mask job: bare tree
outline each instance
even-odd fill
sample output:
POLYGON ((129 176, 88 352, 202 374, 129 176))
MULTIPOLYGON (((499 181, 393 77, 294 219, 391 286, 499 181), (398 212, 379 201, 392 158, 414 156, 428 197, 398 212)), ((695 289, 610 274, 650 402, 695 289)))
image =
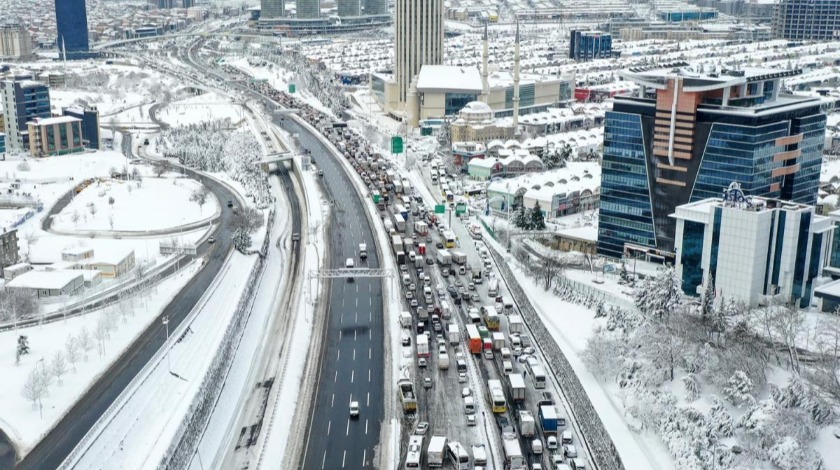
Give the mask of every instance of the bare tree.
POLYGON ((203 206, 207 201, 208 195, 209 193, 206 187, 202 185, 202 186, 193 192, 190 198, 191 201, 196 203, 199 207, 203 215, 203 206))
POLYGON ((781 342, 786 348, 791 369, 798 374, 799 372, 799 356, 797 350, 797 339, 804 329, 805 323, 804 313, 794 304, 778 309, 778 314, 774 318, 773 326, 781 342))
POLYGON ((67 360, 70 364, 72 368, 73 372, 76 372, 76 364, 80 358, 81 353, 79 344, 78 339, 69 333, 65 342, 65 351, 67 360))
POLYGON ((58 386, 62 385, 62 376, 67 373, 67 363, 65 360, 63 351, 59 349, 55 351, 51 361, 49 371, 56 378, 58 386))
POLYGON ((96 340, 100 357, 105 354, 105 342, 108 336, 109 331, 108 320, 104 314, 99 317, 93 334, 94 339, 96 340))
POLYGON ((161 164, 158 164, 153 166, 153 173, 154 173, 156 177, 160 178, 167 171, 166 166, 161 164))
POLYGON ((77 226, 80 219, 80 216, 77 210, 74 210, 74 211, 71 216, 71 220, 73 221, 75 227, 76 226, 77 226))
POLYGON ((49 381, 43 367, 39 367, 37 363, 34 369, 30 372, 26 379, 22 388, 22 396, 33 403, 33 407, 38 406, 41 410, 43 409, 42 398, 47 394, 49 381))
POLYGON ((4 289, 0 291, 0 320, 14 322, 16 330, 18 320, 34 317, 38 313, 40 306, 34 293, 28 290, 16 289, 4 289))
POLYGON ((77 337, 78 344, 84 354, 84 358, 86 362, 88 359, 88 353, 94 346, 94 339, 89 331, 86 326, 83 326, 79 333, 77 337))
POLYGON ((840 320, 838 316, 840 309, 839 307, 834 317, 823 319, 816 331, 815 345, 814 349, 818 352, 819 359, 804 369, 803 374, 818 390, 836 402, 840 402, 840 320))
POLYGON ((114 229, 114 214, 112 213, 108 215, 108 220, 111 231, 112 230, 114 229))
POLYGON ((566 258, 561 255, 552 254, 542 257, 539 261, 535 273, 542 282, 545 290, 551 289, 556 279, 563 274, 569 264, 566 258))
POLYGON ((94 218, 97 212, 97 208, 95 204, 94 203, 90 203, 89 206, 89 212, 94 218))
POLYGON ((236 212, 231 222, 232 228, 237 229, 241 229, 250 235, 263 226, 264 222, 263 217, 261 212, 252 208, 243 208, 236 212))

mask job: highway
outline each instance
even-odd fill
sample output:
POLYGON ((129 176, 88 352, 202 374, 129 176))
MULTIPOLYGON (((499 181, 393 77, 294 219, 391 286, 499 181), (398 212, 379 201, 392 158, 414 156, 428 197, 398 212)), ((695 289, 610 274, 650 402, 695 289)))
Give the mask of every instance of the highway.
MULTIPOLYGON (((374 451, 378 443, 384 411, 383 382, 384 376, 382 280, 375 278, 359 278, 351 282, 345 279, 330 280, 326 339, 323 346, 315 403, 307 432, 302 469, 373 468, 374 451), (349 404, 351 400, 359 401, 361 410, 358 419, 350 419, 349 404)), ((329 267, 343 268, 347 258, 354 258, 357 267, 380 267, 374 244, 374 235, 365 215, 362 201, 355 191, 349 177, 321 141, 291 119, 278 118, 274 121, 289 132, 297 133, 302 147, 311 151, 314 162, 324 173, 324 190, 333 204, 329 229, 329 267), (368 262, 359 262, 358 243, 368 243, 368 262)))
MULTIPOLYGON (((164 343, 166 338, 165 326, 158 319, 145 331, 132 344, 101 376, 56 425, 19 464, 18 469, 34 469, 57 468, 110 405, 164 343)), ((189 313, 219 272, 232 246, 232 231, 231 227, 232 211, 224 206, 224 201, 240 199, 225 186, 211 179, 202 177, 187 169, 185 174, 202 181, 223 205, 222 215, 214 233, 216 244, 203 243, 199 248, 199 253, 207 258, 205 265, 174 298, 158 317, 169 316, 170 328, 174 330, 189 313)))

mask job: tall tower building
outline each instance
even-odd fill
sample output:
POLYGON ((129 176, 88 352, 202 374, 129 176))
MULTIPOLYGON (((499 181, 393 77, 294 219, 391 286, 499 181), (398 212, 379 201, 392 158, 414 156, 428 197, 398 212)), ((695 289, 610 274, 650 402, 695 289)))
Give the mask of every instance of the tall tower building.
POLYGON ((261 0, 261 7, 260 18, 264 19, 271 18, 279 18, 285 16, 285 0, 261 0))
POLYGON ((316 19, 320 17, 320 0, 296 0, 296 11, 297 9, 296 17, 299 19, 316 19))
POLYGON ((779 0, 775 5, 772 25, 774 37, 792 40, 836 40, 840 35, 840 0, 779 0))
POLYGON ((681 69, 685 64, 676 64, 660 69, 631 69, 620 74, 640 86, 638 96, 616 96, 613 109, 606 115, 597 253, 616 258, 629 255, 660 261, 672 261, 681 248, 675 242, 675 208, 680 205, 718 196, 733 182, 737 182, 746 195, 766 197, 811 205, 816 204, 826 120, 818 98, 780 94, 781 80, 798 72, 767 69, 722 70, 707 74, 681 69))
POLYGON ((89 51, 89 45, 86 7, 85 0, 55 0, 55 4, 57 31, 57 39, 56 43, 59 51, 66 51, 67 57, 72 58, 73 56, 86 55, 89 51))
POLYGON ((444 0, 397 0, 395 15, 395 77, 399 90, 399 102, 405 102, 411 81, 418 75, 423 65, 439 65, 443 63, 444 39, 444 0))
POLYGON ((355 17, 360 16, 361 7, 360 0, 337 0, 337 13, 339 17, 355 17))
POLYGON ((21 23, 11 23, 9 24, 0 24, 0 58, 21 58, 25 59, 30 57, 32 52, 32 44, 30 35, 25 26, 21 23))
POLYGON ((381 15, 388 15, 388 4, 387 0, 363 0, 364 13, 366 16, 381 15))

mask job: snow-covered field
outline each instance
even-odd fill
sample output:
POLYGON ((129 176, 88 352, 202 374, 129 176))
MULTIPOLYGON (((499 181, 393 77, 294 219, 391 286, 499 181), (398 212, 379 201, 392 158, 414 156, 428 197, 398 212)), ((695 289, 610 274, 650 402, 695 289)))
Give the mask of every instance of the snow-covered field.
MULTIPOLYGON (((120 152, 108 150, 90 152, 53 157, 37 158, 28 157, 24 159, 12 157, 0 162, 0 181, 7 182, 19 180, 24 184, 19 191, 32 193, 37 191, 49 189, 48 183, 70 182, 72 180, 80 181, 91 177, 109 176, 111 169, 121 170, 128 165, 128 161, 120 152), (25 182, 36 184, 38 186, 26 186, 25 182), (22 165, 25 159, 26 164, 22 165)), ((65 190, 73 185, 65 186, 65 190)))
POLYGON ((196 181, 183 178, 163 178, 145 177, 139 185, 137 181, 108 180, 92 184, 79 193, 67 207, 53 219, 53 227, 59 231, 92 230, 135 231, 139 232, 163 230, 209 219, 216 214, 220 206, 214 195, 208 191, 205 194, 205 203, 202 205, 190 200, 194 193, 200 193, 204 187, 196 181), (91 212, 91 207, 95 207, 95 213, 91 212))
POLYGON ((212 120, 229 119, 234 123, 243 120, 243 112, 240 105, 231 102, 215 93, 208 93, 189 98, 168 104, 161 110, 158 117, 163 121, 172 126, 183 126, 212 120))
POLYGON ((0 332, 0 343, 7 345, 0 355, 0 375, 3 385, 0 389, 0 427, 19 447, 22 453, 28 452, 76 401, 83 391, 98 378, 133 340, 154 319, 170 300, 186 283, 199 268, 197 263, 184 269, 145 294, 124 302, 127 307, 116 306, 60 321, 29 328, 0 332), (62 354, 67 371, 58 379, 52 374, 47 396, 42 399, 42 407, 36 406, 22 395, 23 384, 32 371, 39 369, 55 372, 56 354, 62 354), (85 331, 91 344, 87 351, 81 350, 75 364, 70 363, 66 345, 74 337, 77 343, 85 331), (19 364, 16 364, 15 345, 22 334, 28 337, 30 354, 21 356, 19 364), (108 331, 99 338, 98 325, 110 324, 108 331))

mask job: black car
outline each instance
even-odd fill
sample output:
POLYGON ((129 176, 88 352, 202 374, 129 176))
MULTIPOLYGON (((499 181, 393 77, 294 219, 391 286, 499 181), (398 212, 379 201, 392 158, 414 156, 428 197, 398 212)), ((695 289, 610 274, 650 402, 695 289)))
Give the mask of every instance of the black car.
POLYGON ((227 203, 227 207, 229 207, 229 208, 233 207, 233 202, 232 200, 228 200, 227 203))
POLYGON ((458 290, 454 285, 450 285, 448 288, 448 291, 450 295, 454 298, 454 297, 458 297, 458 290))
POLYGON ((435 246, 439 249, 443 249, 444 247, 443 243, 441 242, 437 242, 435 246))

